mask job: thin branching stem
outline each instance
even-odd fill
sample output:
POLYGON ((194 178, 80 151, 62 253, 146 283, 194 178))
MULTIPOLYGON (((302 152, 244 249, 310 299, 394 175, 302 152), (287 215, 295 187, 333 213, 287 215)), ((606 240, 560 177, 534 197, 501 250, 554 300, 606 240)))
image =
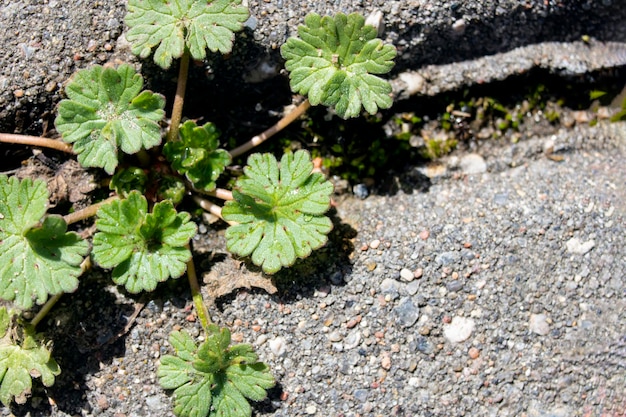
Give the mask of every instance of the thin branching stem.
POLYGON ((0 142, 7 143, 20 144, 34 146, 44 147, 53 149, 72 154, 74 153, 72 146, 58 140, 48 138, 33 136, 4 133, 0 133, 0 142))
POLYGON ((177 83, 177 87, 173 105, 170 126, 167 136, 167 141, 174 141, 178 140, 179 127, 182 119, 182 112, 187 81, 190 57, 189 50, 186 48, 181 58, 177 83))
MULTIPOLYGON (((193 301, 202 326, 206 333, 208 332, 208 328, 211 323, 210 315, 203 299, 200 286, 198 281, 194 263, 192 258, 187 263, 187 274, 190 286, 193 301)), ((191 251, 190 243, 186 246, 191 251)))
MULTIPOLYGON (((196 203, 203 209, 218 217, 223 220, 224 220, 221 214, 222 207, 216 204, 215 204, 208 200, 202 198, 194 194, 193 198, 196 203)), ((234 225, 235 223, 226 221, 230 225, 234 225)))
POLYGON ((215 190, 208 192, 203 192, 203 194, 221 199, 222 200, 228 201, 233 200, 233 198, 232 191, 225 189, 220 188, 216 188, 215 190))
POLYGON ((72 213, 70 213, 62 217, 68 225, 88 218, 96 215, 97 212, 100 207, 120 198, 117 196, 112 196, 107 199, 95 204, 89 206, 85 208, 72 213))
POLYGON ((265 141, 283 129, 290 124, 310 108, 310 103, 308 99, 306 99, 292 111, 286 115, 274 125, 260 134, 253 137, 249 141, 230 151, 232 158, 235 158, 247 152, 265 141))

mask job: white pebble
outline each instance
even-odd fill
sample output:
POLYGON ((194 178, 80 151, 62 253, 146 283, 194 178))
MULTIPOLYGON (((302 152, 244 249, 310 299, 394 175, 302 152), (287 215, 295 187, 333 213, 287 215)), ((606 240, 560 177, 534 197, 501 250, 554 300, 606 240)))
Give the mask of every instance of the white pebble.
POLYGON ((413 272, 410 270, 406 268, 402 268, 400 272, 400 276, 403 281, 409 282, 413 281, 415 277, 413 272))
POLYGON ((459 343, 469 339, 474 329, 475 325, 474 320, 467 318, 459 316, 454 316, 450 324, 444 324, 444 337, 449 341, 453 343, 459 343))
POLYGON ((268 339, 267 335, 263 334, 264 335, 261 335, 256 339, 255 344, 256 346, 260 346, 266 343, 267 339, 268 339))
POLYGON ((460 167, 463 173, 468 175, 477 174, 483 173, 487 171, 487 165, 484 159, 481 155, 474 153, 470 153, 462 157, 460 163, 460 167))
POLYGON ((269 346, 272 353, 277 357, 283 356, 286 353, 287 349, 287 344, 286 340, 282 337, 277 337, 269 341, 269 346))
POLYGON ((595 241, 591 240, 583 243, 580 239, 574 237, 567 241, 566 245, 568 253, 583 255, 590 251, 595 245, 595 241))
POLYGON ((529 322, 529 330, 534 333, 540 335, 546 335, 550 332, 549 324, 547 320, 547 316, 544 314, 531 314, 529 322))

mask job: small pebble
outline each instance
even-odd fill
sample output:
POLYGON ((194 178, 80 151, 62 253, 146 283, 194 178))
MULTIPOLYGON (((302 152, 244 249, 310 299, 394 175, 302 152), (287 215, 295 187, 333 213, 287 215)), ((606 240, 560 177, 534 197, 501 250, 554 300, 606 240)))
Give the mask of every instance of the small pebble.
POLYGON ((361 322, 363 316, 359 315, 357 317, 353 318, 346 323, 346 327, 349 329, 354 328, 357 324, 361 322))
POLYGON ((406 268, 402 268, 400 272, 400 277, 403 281, 410 282, 414 280, 415 278, 414 273, 410 270, 406 268))
POLYGON ((463 287, 464 285, 463 281, 457 279, 449 282, 446 285, 447 290, 451 292, 456 292, 460 291, 463 287))
POLYGON ((545 314, 531 314, 529 322, 529 330, 534 333, 540 335, 547 335, 550 331, 550 327, 545 314))
POLYGON ((309 415, 314 415, 317 413, 317 409, 316 406, 312 405, 310 405, 306 407, 305 412, 309 415))
POLYGON ((406 297, 400 303, 397 307, 393 310, 396 315, 396 321, 403 327, 408 327, 412 326, 416 322, 419 317, 419 308, 414 304, 410 298, 406 297))
POLYGON ((342 340, 343 338, 341 334, 337 331, 334 331, 328 334, 328 339, 332 342, 338 342, 342 340))
POLYGON ((590 240, 586 242, 583 242, 579 239, 574 237, 567 241, 566 246, 568 252, 574 254, 583 255, 587 253, 595 246, 595 240, 590 240))
POLYGON ((467 175, 479 174, 487 171, 487 165, 483 157, 475 153, 471 153, 462 157, 460 163, 460 167, 463 173, 467 175))
POLYGON ((360 184, 356 184, 353 188, 353 193, 356 197, 360 199, 364 199, 368 197, 369 193, 369 191, 366 185, 361 183, 360 184))
POLYGON ((471 359, 476 359, 479 357, 480 353, 480 352, 477 348, 473 347, 469 349, 468 354, 471 359))
POLYGON ((428 230, 422 230, 419 235, 420 239, 424 240, 428 239, 428 238, 430 234, 428 230))
POLYGON ((287 344, 286 340, 282 337, 279 336, 269 341, 269 345, 271 352, 277 357, 279 357, 284 356, 287 350, 287 344))
POLYGON ((353 330, 345 337, 344 342, 344 348, 345 350, 349 350, 354 348, 360 345, 362 340, 362 336, 360 331, 355 329, 356 330, 353 330))
POLYGON ((459 343, 469 339, 474 329, 475 325, 474 320, 467 318, 459 316, 454 316, 449 324, 444 324, 444 337, 449 341, 453 343, 459 343))
POLYGON ((382 358, 381 361, 381 367, 386 370, 389 370, 391 367, 391 360, 390 356, 385 354, 382 358))
POLYGON ((377 249, 380 245, 381 241, 377 239, 370 241, 369 247, 373 249, 377 249))

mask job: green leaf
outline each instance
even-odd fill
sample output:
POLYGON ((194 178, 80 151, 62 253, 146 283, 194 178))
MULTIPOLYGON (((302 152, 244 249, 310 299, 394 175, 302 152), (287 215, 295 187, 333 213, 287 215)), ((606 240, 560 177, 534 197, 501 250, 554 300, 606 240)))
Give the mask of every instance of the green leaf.
POLYGON ((222 210, 222 215, 225 220, 238 224, 229 227, 226 232, 227 246, 230 251, 240 256, 251 256, 252 261, 267 273, 276 273, 281 267, 292 265, 296 259, 309 256, 312 250, 320 247, 326 243, 328 234, 332 228, 332 222, 324 214, 330 206, 330 196, 334 187, 319 173, 312 173, 313 165, 308 152, 304 151, 284 154, 279 165, 274 156, 270 154, 252 154, 248 160, 248 165, 244 169, 245 176, 239 179, 233 194, 234 200, 227 202, 222 210))
POLYGON ((118 149, 128 154, 134 154, 143 148, 148 149, 161 143, 161 132, 158 122, 164 117, 164 96, 147 91, 140 92, 143 86, 143 79, 131 66, 123 64, 116 69, 97 66, 76 72, 65 90, 68 97, 59 104, 55 125, 65 142, 73 143, 73 149, 78 155, 78 160, 84 167, 100 167, 112 175, 118 163, 118 149))
POLYGON ((157 200, 169 200, 175 205, 179 204, 183 199, 186 193, 186 189, 183 180, 176 176, 170 175, 164 175, 159 178, 159 186, 157 190, 157 200))
POLYGON ((109 188, 115 191, 119 196, 127 197, 132 190, 136 190, 142 193, 145 193, 148 180, 148 176, 144 170, 138 167, 128 167, 119 170, 114 174, 110 181, 109 188))
POLYGON ((166 143, 162 151, 172 166, 179 174, 184 175, 191 181, 195 188, 207 191, 213 191, 216 187, 216 180, 231 161, 230 153, 222 149, 217 149, 220 133, 212 123, 208 123, 201 127, 196 126, 194 121, 186 121, 180 128, 180 140, 166 143))
POLYGON ((606 95, 607 93, 607 92, 599 90, 591 90, 589 96, 590 94, 590 99, 593 100, 600 98, 606 95))
POLYGON ((14 302, 19 307, 25 309, 32 308, 34 298, 38 304, 42 304, 52 295, 64 292, 73 292, 78 286, 78 277, 81 273, 80 263, 89 250, 88 243, 72 232, 67 232, 67 225, 61 216, 52 215, 42 218, 47 210, 48 194, 45 182, 39 180, 33 181, 26 179, 20 181, 15 177, 0 176, 0 298, 14 302))
POLYGON ((358 116, 362 107, 370 114, 376 113, 379 108, 388 108, 392 105, 391 86, 388 82, 372 74, 385 74, 391 70, 397 50, 391 45, 387 45, 377 38, 376 28, 365 24, 364 18, 356 13, 347 15, 339 13, 334 18, 329 16, 321 17, 313 12, 305 17, 305 25, 298 27, 299 38, 291 37, 281 48, 281 54, 286 61, 285 67, 290 73, 290 84, 293 91, 307 96, 312 105, 334 106, 338 115, 345 119, 358 116))
MULTIPOLYGON (((222 377, 214 389, 213 395, 213 412, 209 415, 217 417, 238 417, 251 416, 252 412, 250 405, 244 396, 231 381, 223 377, 222 377)), ((265 390, 262 391, 264 392, 263 399, 265 396, 265 390)))
POLYGON ((180 332, 171 332, 170 341, 178 356, 164 355, 157 372, 158 380, 164 389, 174 389, 175 401, 175 414, 180 417, 204 417, 208 416, 239 417, 251 415, 251 408, 246 399, 259 401, 266 397, 266 390, 274 386, 274 380, 266 365, 256 361, 256 356, 249 345, 236 345, 229 348, 230 332, 226 329, 210 328, 206 340, 198 348, 188 334, 180 332), (252 361, 248 363, 236 362, 241 360, 243 351, 252 361))
POLYGON ((93 256, 96 263, 105 268, 114 268, 112 273, 113 281, 119 285, 124 285, 130 293, 155 290, 157 284, 171 277, 178 278, 186 271, 186 263, 192 256, 186 245, 196 232, 196 225, 190 221, 190 214, 183 212, 177 213, 171 202, 166 201, 155 204, 152 213, 147 213, 147 200, 138 191, 132 191, 127 199, 114 201, 100 208, 97 215, 96 227, 98 231, 93 238, 93 256))
POLYGON ((194 60, 203 60, 206 56, 206 49, 224 54, 231 52, 234 39, 234 32, 240 31, 249 16, 248 7, 241 5, 242 0, 175 0, 171 1, 157 0, 129 0, 126 21, 129 28, 126 38, 131 44, 132 52, 142 58, 149 57, 154 47, 154 62, 163 68, 169 68, 173 59, 181 57, 186 47, 194 60))
MULTIPOLYGON (((33 378, 40 378, 43 384, 48 387, 54 385, 55 377, 61 373, 56 361, 52 358, 46 345, 40 341, 40 337, 29 326, 19 329, 12 329, 10 333, 23 333, 23 340, 20 346, 19 342, 6 337, 0 340, 0 401, 7 408, 13 399, 20 404, 24 403, 31 390, 33 378)), ((10 317, 13 313, 7 313, 3 306, 0 310, 2 316, 10 317)))
POLYGON ((235 364, 228 367, 226 371, 228 380, 232 381, 233 386, 245 397, 254 401, 260 401, 264 399, 266 395, 266 390, 274 386, 274 381, 266 364, 257 362, 248 364, 235 364))

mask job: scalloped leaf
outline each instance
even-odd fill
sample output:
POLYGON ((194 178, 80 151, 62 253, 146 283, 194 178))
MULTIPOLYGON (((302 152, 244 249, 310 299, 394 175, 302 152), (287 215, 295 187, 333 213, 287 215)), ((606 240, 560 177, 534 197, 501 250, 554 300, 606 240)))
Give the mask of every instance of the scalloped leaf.
MULTIPOLYGON (((7 408, 13 400, 19 404, 25 403, 32 387, 32 379, 39 378, 45 386, 50 387, 55 383, 55 377, 61 373, 56 361, 52 358, 48 347, 41 340, 40 336, 34 332, 33 328, 29 326, 17 329, 11 329, 10 334, 23 333, 21 345, 7 336, 0 340, 0 402, 7 408)), ((10 322, 17 323, 16 314, 8 313, 5 308, 1 306, 0 310, 1 316, 6 316, 10 322)))
POLYGON ((78 161, 85 167, 102 167, 109 175, 113 173, 119 162, 118 149, 130 155, 136 153, 142 148, 148 149, 161 143, 161 130, 158 122, 163 118, 165 101, 164 97, 149 91, 142 91, 143 79, 131 66, 124 64, 115 69, 96 66, 75 73, 65 90, 68 98, 60 102, 55 124, 64 141, 73 144, 73 149, 78 155, 78 161))
POLYGON ((226 203, 222 210, 222 215, 225 220, 238 224, 229 227, 226 232, 227 246, 230 251, 240 256, 250 256, 254 264, 259 266, 267 273, 275 273, 283 267, 292 265, 296 259, 309 256, 311 251, 324 245, 332 228, 332 221, 324 215, 330 206, 330 196, 333 190, 332 184, 319 173, 312 173, 313 165, 308 152, 301 150, 294 153, 286 153, 279 164, 272 154, 254 154, 249 157, 248 164, 244 169, 245 176, 239 179, 233 194, 234 200, 226 203))
POLYGON ((266 390, 274 386, 275 382, 266 365, 257 361, 257 357, 249 345, 235 345, 230 347, 230 331, 213 326, 209 326, 207 339, 198 347, 186 332, 171 332, 170 342, 175 349, 177 356, 163 355, 157 374, 161 386, 166 389, 173 389, 175 397, 175 414, 180 417, 242 417, 251 415, 251 407, 246 399, 259 401, 266 397, 266 390))
POLYGON ((103 268, 113 268, 112 278, 116 284, 123 285, 131 293, 154 290, 157 284, 171 278, 179 278, 185 271, 187 262, 191 257, 191 253, 186 246, 191 238, 195 235, 197 228, 186 212, 177 213, 171 202, 166 201, 155 204, 152 213, 147 213, 147 199, 137 191, 132 191, 127 199, 114 201, 98 209, 96 225, 98 231, 93 238, 93 259, 103 268))
POLYGON ((305 24, 297 28, 300 38, 290 37, 281 48, 281 54, 286 61, 285 67, 290 73, 290 85, 293 91, 307 96, 312 105, 321 104, 334 107, 337 114, 344 119, 359 116, 362 107, 370 114, 376 113, 379 108, 388 108, 392 106, 391 86, 388 82, 372 74, 385 74, 391 70, 396 53, 395 47, 387 44, 376 38, 377 32, 375 28, 365 24, 364 18, 356 13, 347 15, 340 13, 333 17, 329 16, 321 17, 317 14, 311 13, 305 17, 305 24))
POLYGON ((175 0, 171 1, 155 0, 129 0, 126 22, 129 28, 126 38, 131 44, 132 52, 142 58, 148 57, 154 48, 154 62, 165 69, 169 68, 174 58, 180 58, 187 47, 194 60, 203 60, 206 56, 206 49, 227 55, 232 49, 235 32, 242 30, 243 24, 250 16, 247 6, 241 6, 242 0, 175 0))
POLYGON ((220 133, 213 123, 207 123, 199 128, 194 121, 187 121, 180 126, 180 140, 166 143, 162 151, 174 169, 180 174, 186 176, 196 189, 207 191, 212 191, 217 187, 215 182, 222 173, 227 165, 231 163, 231 155, 226 151, 218 148, 218 140, 220 133))
POLYGON ((48 192, 44 181, 25 179, 20 181, 15 177, 0 176, 0 298, 12 301, 20 308, 27 309, 32 308, 34 299, 39 304, 43 304, 49 296, 65 292, 73 292, 78 286, 78 277, 82 272, 80 266, 84 256, 89 252, 89 245, 75 233, 67 231, 67 225, 61 216, 54 215, 44 217, 48 202, 48 192))

